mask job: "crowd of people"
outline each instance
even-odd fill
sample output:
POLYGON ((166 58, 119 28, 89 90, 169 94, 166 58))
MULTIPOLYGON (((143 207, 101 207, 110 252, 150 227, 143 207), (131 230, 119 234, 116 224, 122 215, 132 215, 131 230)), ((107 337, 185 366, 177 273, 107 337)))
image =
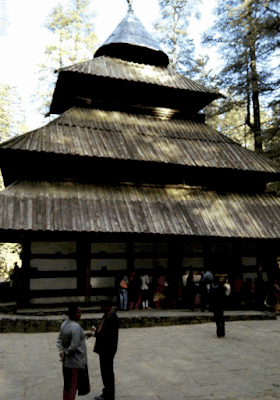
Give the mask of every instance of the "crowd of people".
MULTIPOLYGON (((211 310, 211 289, 215 277, 210 271, 193 273, 190 269, 180 282, 180 277, 175 278, 166 274, 164 269, 159 269, 154 276, 150 276, 133 271, 130 277, 119 275, 116 278, 116 293, 118 300, 118 306, 119 310, 145 309, 154 308, 180 308, 204 311, 208 309, 211 310)), ((240 309, 255 310, 267 310, 280 311, 279 301, 280 295, 280 288, 276 280, 264 282, 261 278, 247 278, 244 280, 240 277, 235 277, 231 279, 227 276, 218 276, 225 290, 224 308, 228 310, 240 309)))
POLYGON ((135 309, 141 309, 143 310, 151 308, 168 308, 172 299, 174 300, 175 293, 170 293, 174 287, 172 278, 166 276, 163 271, 159 270, 157 275, 151 276, 144 274, 140 274, 136 271, 133 271, 130 277, 119 275, 116 278, 116 286, 115 284, 117 299, 118 309, 124 311, 135 309))
MULTIPOLYGON (((218 280, 222 285, 224 292, 224 309, 231 310, 238 310, 242 309, 251 310, 267 310, 276 312, 280 310, 279 302, 280 296, 280 287, 276 279, 264 281, 259 277, 254 279, 250 278, 242 279, 242 277, 237 277, 230 279, 226 276, 218 276, 218 280)), ((192 271, 190 271, 187 278, 184 288, 185 298, 184 304, 186 304, 188 308, 193 310, 199 308, 203 311, 207 309, 211 310, 213 281, 216 279, 210 271, 196 275, 196 280, 192 271)))

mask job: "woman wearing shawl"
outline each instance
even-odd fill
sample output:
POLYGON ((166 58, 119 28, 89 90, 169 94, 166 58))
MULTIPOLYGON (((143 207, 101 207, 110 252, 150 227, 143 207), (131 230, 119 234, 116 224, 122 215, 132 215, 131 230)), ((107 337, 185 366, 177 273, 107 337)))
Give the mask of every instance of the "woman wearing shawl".
POLYGON ((59 335, 57 341, 57 345, 60 354, 60 358, 63 363, 63 375, 64 381, 63 400, 74 400, 76 396, 76 392, 78 391, 79 396, 88 394, 90 390, 87 362, 87 351, 85 339, 94 335, 92 332, 85 333, 78 323, 81 317, 81 311, 77 304, 73 304, 69 306, 68 314, 69 318, 62 323, 59 335))

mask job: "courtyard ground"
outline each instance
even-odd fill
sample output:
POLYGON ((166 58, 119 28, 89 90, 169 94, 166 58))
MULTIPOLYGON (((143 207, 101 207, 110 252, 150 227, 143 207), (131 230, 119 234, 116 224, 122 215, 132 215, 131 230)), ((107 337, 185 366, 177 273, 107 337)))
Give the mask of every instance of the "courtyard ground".
MULTIPOLYGON (((280 340, 280 317, 276 320, 260 321, 238 321, 226 323, 226 336, 223 340, 215 338, 215 323, 196 325, 166 326, 161 327, 120 329, 119 349, 115 359, 116 393, 116 400, 184 400, 212 400, 216 399, 233 400, 247 400, 258 399, 271 400, 280 397, 280 340)), ((50 400, 62 399, 62 373, 56 346, 57 333, 0 333, 0 400, 50 400)), ((93 352, 94 338, 87 340, 91 389, 91 393, 78 399, 88 400, 101 393, 102 385, 99 369, 98 356, 93 352)))

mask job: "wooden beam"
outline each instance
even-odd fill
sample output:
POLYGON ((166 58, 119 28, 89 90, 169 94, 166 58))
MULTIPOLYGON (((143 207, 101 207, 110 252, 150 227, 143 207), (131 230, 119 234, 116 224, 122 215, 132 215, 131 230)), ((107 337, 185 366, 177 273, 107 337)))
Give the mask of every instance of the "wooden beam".
POLYGON ((91 257, 91 245, 89 241, 84 238, 84 240, 82 239, 77 242, 77 282, 78 292, 81 296, 85 296, 85 305, 89 305, 90 301, 91 289, 90 281, 91 265, 90 261, 91 257))
POLYGON ((127 244, 127 267, 128 273, 132 274, 131 273, 134 269, 135 265, 134 264, 135 257, 134 250, 134 242, 132 241, 128 241, 127 244))
POLYGON ((22 251, 21 255, 22 263, 22 267, 19 274, 19 283, 18 292, 16 296, 17 307, 21 308, 28 305, 30 300, 30 270, 31 248, 31 240, 24 238, 22 242, 22 251))

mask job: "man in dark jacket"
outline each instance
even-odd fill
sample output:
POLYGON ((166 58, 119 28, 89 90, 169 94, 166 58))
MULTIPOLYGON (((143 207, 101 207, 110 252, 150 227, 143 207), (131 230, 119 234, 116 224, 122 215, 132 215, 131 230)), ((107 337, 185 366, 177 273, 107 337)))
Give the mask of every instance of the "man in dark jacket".
POLYGON ((224 337, 225 335, 224 309, 225 305, 225 291, 224 282, 222 281, 218 281, 216 278, 211 289, 211 300, 212 308, 214 315, 214 320, 216 323, 216 327, 217 337, 224 337))
POLYGON ((94 351, 99 354, 101 375, 104 387, 101 395, 94 398, 96 400, 115 400, 115 381, 113 365, 114 361, 114 357, 117 351, 118 341, 118 331, 119 327, 118 318, 116 314, 116 310, 111 301, 106 301, 102 303, 101 307, 104 312, 104 315, 98 328, 95 333, 96 341, 94 351))

